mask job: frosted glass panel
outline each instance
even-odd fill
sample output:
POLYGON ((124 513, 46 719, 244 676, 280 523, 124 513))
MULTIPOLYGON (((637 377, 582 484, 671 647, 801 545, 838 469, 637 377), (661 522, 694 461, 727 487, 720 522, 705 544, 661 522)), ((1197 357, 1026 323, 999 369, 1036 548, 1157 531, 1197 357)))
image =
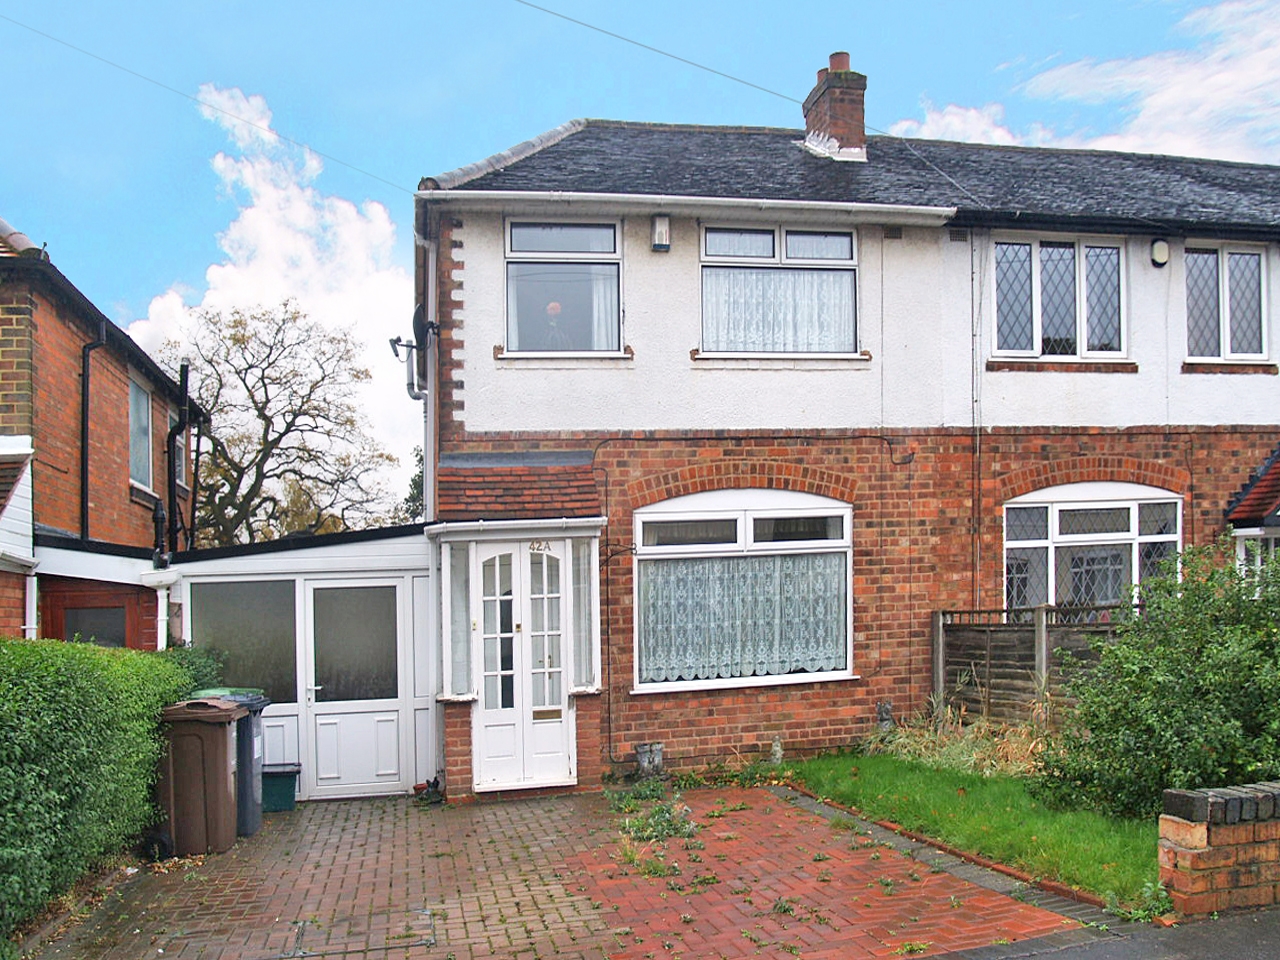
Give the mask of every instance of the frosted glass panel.
POLYGON ((344 587, 315 589, 313 597, 316 684, 322 688, 316 693, 316 700, 324 702, 355 700, 392 699, 398 696, 397 667, 397 626, 396 589, 392 586, 344 587))
POLYGON ((295 703, 297 698, 295 631, 296 627, 295 584, 293 580, 195 583, 191 586, 192 645, 216 649, 225 655, 224 681, 229 685, 263 688, 273 703, 295 703))

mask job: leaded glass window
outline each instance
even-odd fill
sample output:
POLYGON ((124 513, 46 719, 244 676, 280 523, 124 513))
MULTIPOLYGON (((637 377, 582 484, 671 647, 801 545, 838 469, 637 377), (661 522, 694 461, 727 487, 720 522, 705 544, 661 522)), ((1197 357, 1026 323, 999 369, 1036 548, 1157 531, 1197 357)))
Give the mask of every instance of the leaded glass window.
POLYGON ((1129 484, 1077 484, 1040 491, 1012 502, 1005 507, 1005 604, 1008 611, 1045 604, 1086 607, 1107 606, 1132 601, 1134 585, 1164 571, 1170 558, 1176 557, 1180 540, 1180 500, 1160 490, 1129 484))
POLYGON ((1184 255, 1187 322, 1187 353, 1192 358, 1258 358, 1265 355, 1264 330, 1263 259, 1260 251, 1237 250, 1188 246, 1184 255))
POLYGON ((1050 357, 1069 357, 1116 354, 1123 352, 1121 246, 1080 241, 1030 240, 995 243, 996 348, 998 352, 1050 357))

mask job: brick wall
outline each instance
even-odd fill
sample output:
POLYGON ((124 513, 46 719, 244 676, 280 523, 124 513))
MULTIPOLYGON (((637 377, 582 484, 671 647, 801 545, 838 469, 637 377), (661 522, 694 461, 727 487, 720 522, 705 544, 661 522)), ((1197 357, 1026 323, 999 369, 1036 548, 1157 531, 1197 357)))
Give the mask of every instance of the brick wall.
MULTIPOLYGON (((32 423, 36 449, 33 472, 35 522, 74 535, 80 534, 80 395, 82 347, 95 338, 70 312, 70 307, 37 291, 32 297, 31 321, 34 333, 32 373, 32 423)), ((125 359, 108 346, 92 351, 89 448, 90 539, 147 548, 153 545, 152 507, 156 499, 131 486, 129 468, 129 367, 125 359)), ((164 443, 168 427, 168 404, 158 392, 152 392, 152 464, 154 492, 162 496, 166 469, 164 443)))
POLYGON ((1280 781, 1212 790, 1166 790, 1164 796, 1165 813, 1160 817, 1159 861, 1161 882, 1169 892, 1177 913, 1190 917, 1239 908, 1269 906, 1280 901, 1280 781))
POLYGON ((30 436, 33 431, 33 396, 31 378, 33 359, 32 318, 36 303, 29 285, 16 283, 0 284, 0 435, 17 436, 30 436))
POLYGON ((601 706, 600 751, 605 764, 631 765, 636 742, 662 741, 668 766, 699 766, 716 759, 764 755, 777 735, 787 753, 803 753, 845 745, 872 730, 877 701, 890 701, 898 717, 924 708, 931 684, 930 616, 937 609, 1002 607, 1003 551, 1002 505, 1010 498, 1046 486, 1085 481, 1123 481, 1167 488, 1184 496, 1184 543, 1207 543, 1223 530, 1223 508, 1275 445, 1274 432, 1254 427, 990 430, 976 439, 965 430, 896 431, 889 437, 868 431, 694 435, 666 432, 605 436, 577 434, 469 434, 456 423, 443 452, 490 452, 526 449, 588 449, 594 451, 594 468, 607 518, 601 580, 604 700, 601 706), (812 492, 853 505, 853 560, 854 680, 712 691, 633 695, 633 512, 640 507, 682 494, 749 486, 812 492))
POLYGON ((20 573, 0 572, 0 637, 22 637, 25 616, 26 577, 20 573))

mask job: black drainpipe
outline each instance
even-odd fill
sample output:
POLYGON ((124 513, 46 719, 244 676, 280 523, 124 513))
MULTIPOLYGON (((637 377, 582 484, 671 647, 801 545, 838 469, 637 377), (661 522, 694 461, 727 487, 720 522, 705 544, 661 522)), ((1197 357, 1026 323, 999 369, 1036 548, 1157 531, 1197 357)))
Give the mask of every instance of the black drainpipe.
POLYGON ((87 541, 89 537, 89 521, 90 505, 89 482, 90 380, 90 355, 92 351, 106 344, 106 324, 103 320, 99 325, 98 338, 94 341, 84 344, 82 348, 81 414, 80 449, 80 539, 87 541))
POLYGON ((167 538, 168 550, 171 554, 177 551, 181 512, 178 505, 177 488, 176 440, 187 429, 189 417, 188 404, 189 363, 184 360, 181 364, 179 381, 180 395, 178 420, 168 431, 166 441, 167 484, 168 522, 167 538))

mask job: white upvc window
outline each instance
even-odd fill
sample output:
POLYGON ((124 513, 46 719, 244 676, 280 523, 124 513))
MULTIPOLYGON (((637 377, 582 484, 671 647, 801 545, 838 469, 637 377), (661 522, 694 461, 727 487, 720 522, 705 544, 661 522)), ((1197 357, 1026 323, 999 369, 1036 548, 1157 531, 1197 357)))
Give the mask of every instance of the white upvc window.
MULTIPOLYGON (((182 487, 187 488, 187 431, 183 430, 176 433, 174 447, 174 474, 176 482, 182 487)), ((173 430, 180 421, 180 416, 177 411, 171 409, 168 415, 169 429, 173 430)))
POLYGON ((152 489, 152 450, 151 395, 147 389, 136 381, 131 379, 129 385, 129 458, 130 480, 134 483, 148 489, 152 489))
POLYGON ((1132 602, 1134 586, 1159 573, 1165 560, 1177 554, 1180 542, 1182 500, 1176 494, 1156 488, 1124 483, 1081 483, 1049 488, 1008 501, 1004 509, 1005 547, 1005 605, 1008 610, 1029 608, 1043 604, 1072 607, 1096 607, 1132 602))
POLYGON ((857 242, 853 231, 772 227, 703 226, 702 234, 702 352, 707 354, 752 355, 852 355, 858 353, 856 298, 857 242))
POLYGON ((506 352, 545 355, 618 353, 622 350, 620 277, 622 228, 619 222, 575 222, 512 220, 506 224, 507 316, 506 352))
POLYGON ((996 353, 1004 355, 1052 358, 1118 358, 1125 354, 1123 245, 1119 240, 1093 239, 998 238, 994 246, 995 334, 996 353))
POLYGON ((635 644, 635 692, 723 688, 847 679, 853 677, 850 586, 852 512, 847 504, 817 496, 784 491, 734 490, 692 494, 636 511, 635 644))
POLYGON ((1256 575, 1280 550, 1280 528, 1260 528, 1238 529, 1232 531, 1236 541, 1237 559, 1242 570, 1256 575))
POLYGON ((1267 357, 1266 327, 1265 266, 1264 249, 1188 241, 1184 255, 1186 280, 1187 354, 1190 359, 1257 360, 1267 357))

